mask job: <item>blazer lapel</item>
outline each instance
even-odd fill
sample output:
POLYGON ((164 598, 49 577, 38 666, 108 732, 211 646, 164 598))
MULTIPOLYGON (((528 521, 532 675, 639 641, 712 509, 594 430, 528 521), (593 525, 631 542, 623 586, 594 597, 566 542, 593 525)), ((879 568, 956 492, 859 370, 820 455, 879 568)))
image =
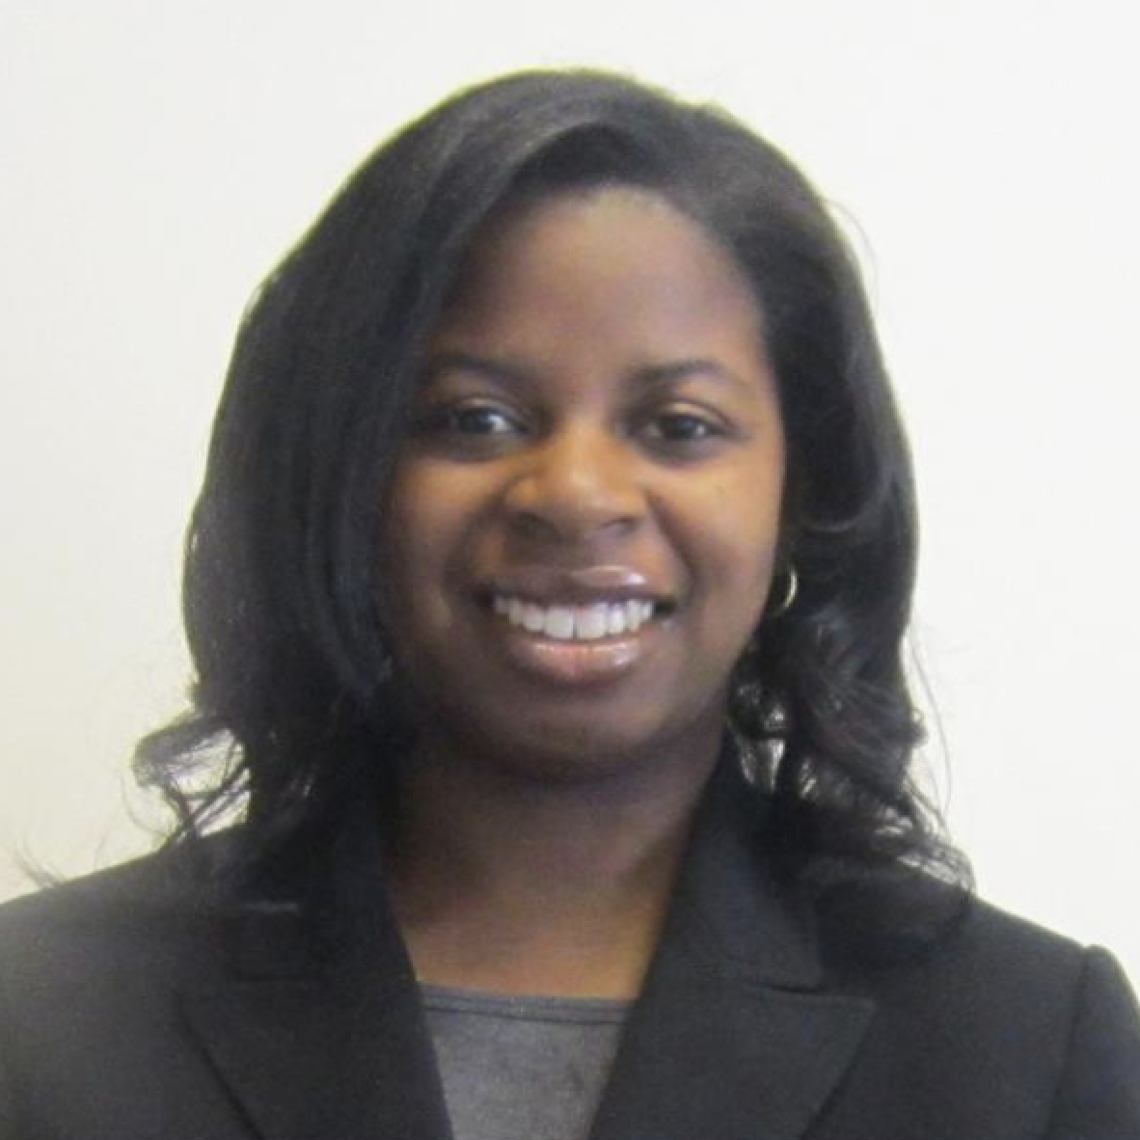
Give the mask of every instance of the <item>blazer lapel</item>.
POLYGON ((624 1140, 647 1136, 659 1140, 793 1140, 802 1137, 848 1069, 874 1012, 870 1000, 821 992, 822 973, 811 915, 785 896, 765 871, 758 844, 755 799, 732 763, 726 762, 714 777, 699 816, 671 914, 642 996, 633 1008, 590 1140, 624 1140))
MULTIPOLYGON (((641 996, 632 1010, 590 1140, 799 1140, 848 1069, 874 1011, 871 1001, 825 992, 812 921, 765 873, 752 794, 733 763, 721 764, 698 816, 667 926, 641 996)), ((376 826, 370 821, 346 827, 328 923, 303 921, 299 911, 286 907, 252 910, 236 925, 237 965, 233 977, 184 995, 183 1006, 210 1059, 247 1119, 265 1140, 361 1140, 366 1137, 398 1137, 402 1140, 450 1140, 451 1132, 413 973, 382 888, 376 826)))
POLYGON ((268 1140, 358 1140, 398 1136, 402 1140, 450 1140, 451 1134, 433 1050, 421 1012, 413 973, 380 884, 380 861, 374 823, 346 828, 351 837, 336 865, 334 898, 324 920, 305 921, 298 907, 250 909, 234 923, 234 976, 217 985, 183 995, 183 1007, 217 1071, 257 1134, 268 1140))

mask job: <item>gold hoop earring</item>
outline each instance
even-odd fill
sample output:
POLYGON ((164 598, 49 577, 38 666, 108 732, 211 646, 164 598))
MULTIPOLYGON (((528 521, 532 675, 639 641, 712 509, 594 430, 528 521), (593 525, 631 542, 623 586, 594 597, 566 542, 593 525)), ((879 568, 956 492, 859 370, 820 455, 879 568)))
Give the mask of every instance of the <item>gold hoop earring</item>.
POLYGON ((798 591, 798 578, 794 566, 789 566, 786 571, 786 583, 784 595, 778 605, 768 609, 767 616, 771 618, 777 618, 782 616, 790 610, 796 599, 798 591))

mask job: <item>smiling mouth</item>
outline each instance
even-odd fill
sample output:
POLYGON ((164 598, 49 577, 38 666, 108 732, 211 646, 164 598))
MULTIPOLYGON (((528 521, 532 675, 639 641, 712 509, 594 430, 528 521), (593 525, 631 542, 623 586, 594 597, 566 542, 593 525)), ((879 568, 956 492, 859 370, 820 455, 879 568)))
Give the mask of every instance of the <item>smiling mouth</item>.
POLYGON ((659 643, 656 636, 675 607, 671 601, 646 597, 614 597, 537 602, 523 596, 495 592, 483 598, 483 610, 505 635, 499 644, 514 668, 543 683, 589 691, 616 682, 652 655, 659 643))
POLYGON ((664 616, 670 608, 666 602, 643 598, 592 602, 585 604, 541 604, 521 597, 496 594, 491 599, 491 609, 510 626, 535 636, 563 642, 590 642, 633 635, 655 618, 664 616))

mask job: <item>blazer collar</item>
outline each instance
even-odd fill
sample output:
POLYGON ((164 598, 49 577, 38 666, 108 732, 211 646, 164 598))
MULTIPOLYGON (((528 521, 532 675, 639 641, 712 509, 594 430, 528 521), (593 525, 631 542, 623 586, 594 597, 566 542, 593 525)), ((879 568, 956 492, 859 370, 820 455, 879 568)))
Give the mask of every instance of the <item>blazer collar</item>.
POLYGON ((643 1136, 663 1140, 797 1140, 818 1115, 851 1064, 874 1011, 871 1001, 826 991, 812 909, 775 883, 762 853, 763 811, 734 761, 728 758, 714 775, 698 816, 668 923, 642 993, 631 1015, 589 1140, 624 1140, 643 1136))
MULTIPOLYGON (((872 1015, 871 1002, 825 991, 811 911, 781 890, 766 871, 759 849, 755 793, 729 761, 715 773, 700 810, 663 938, 628 1021, 590 1140, 694 1140, 795 1140, 803 1135, 849 1067, 872 1015)), ((314 1140, 337 1136, 398 1136, 403 1140, 446 1140, 451 1134, 413 972, 380 884, 379 845, 375 825, 362 819, 347 829, 334 876, 333 904, 323 922, 313 923, 288 906, 253 909, 235 924, 235 972, 217 985, 184 995, 185 1010, 219 1074, 264 1140, 314 1140)))

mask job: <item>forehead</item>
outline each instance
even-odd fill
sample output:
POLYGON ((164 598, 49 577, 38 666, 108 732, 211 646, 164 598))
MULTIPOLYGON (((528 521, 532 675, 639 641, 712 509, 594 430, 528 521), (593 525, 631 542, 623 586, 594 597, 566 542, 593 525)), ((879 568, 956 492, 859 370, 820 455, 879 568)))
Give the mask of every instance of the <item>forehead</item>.
POLYGON ((606 186, 526 203, 494 217, 476 238, 465 257, 436 334, 485 335, 513 328, 521 336, 529 322, 544 326, 548 336, 552 320, 588 336, 602 336, 619 321, 629 336, 641 329, 652 337, 679 340, 706 335, 712 326, 731 324, 760 340, 763 320, 751 285, 733 257, 702 226, 660 195, 634 187, 606 186))

